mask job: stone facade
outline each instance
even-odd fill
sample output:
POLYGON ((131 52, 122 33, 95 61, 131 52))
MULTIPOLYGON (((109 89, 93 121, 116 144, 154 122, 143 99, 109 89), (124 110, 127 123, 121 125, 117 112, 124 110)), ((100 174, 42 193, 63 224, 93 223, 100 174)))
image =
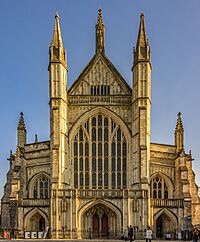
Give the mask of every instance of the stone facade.
POLYGON ((192 155, 184 151, 184 132, 180 112, 178 116, 175 132, 175 143, 170 145, 150 143, 151 76, 150 48, 147 40, 143 14, 141 15, 137 43, 134 52, 132 71, 133 75, 132 88, 126 82, 105 54, 104 38, 105 30, 100 9, 96 26, 96 51, 92 59, 69 89, 67 89, 67 71, 66 56, 61 35, 59 16, 55 15, 55 23, 53 37, 49 51, 50 124, 50 141, 38 142, 36 137, 35 143, 27 144, 26 139, 26 130, 23 114, 21 112, 18 127, 18 141, 15 154, 10 154, 10 168, 7 174, 7 181, 4 188, 4 195, 1 201, 2 215, 2 229, 19 230, 19 234, 22 238, 25 231, 43 231, 49 226, 51 238, 118 238, 122 233, 126 233, 127 227, 131 224, 139 234, 149 225, 154 229, 156 238, 163 238, 166 232, 175 233, 189 229, 193 225, 200 225, 200 202, 194 173, 192 169, 192 155))

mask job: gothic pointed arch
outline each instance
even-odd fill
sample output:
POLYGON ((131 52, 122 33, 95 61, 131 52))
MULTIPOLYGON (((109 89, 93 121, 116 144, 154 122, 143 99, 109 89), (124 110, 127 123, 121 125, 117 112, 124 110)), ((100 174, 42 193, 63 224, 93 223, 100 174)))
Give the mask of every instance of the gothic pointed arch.
POLYGON ((69 131, 69 139, 71 140, 74 136, 75 135, 74 132, 76 132, 77 129, 87 118, 97 114, 103 114, 109 117, 110 117, 121 126, 130 142, 131 136, 131 132, 127 125, 124 122, 119 115, 118 115, 112 111, 104 107, 100 106, 91 109, 78 118, 74 124, 69 131))
POLYGON ((160 215, 165 214, 175 222, 177 223, 178 222, 178 218, 177 217, 173 212, 166 208, 162 208, 164 209, 160 209, 154 216, 154 221, 156 221, 160 215))
POLYGON ((49 198, 49 194, 50 176, 45 172, 39 172, 31 178, 28 184, 28 188, 29 198, 49 198))
POLYGON ((37 226, 39 231, 40 229, 40 224, 39 224, 41 220, 43 223, 43 224, 42 228, 48 226, 49 226, 49 221, 48 217, 45 212, 38 208, 35 208, 31 210, 24 215, 24 227, 26 231, 29 231, 33 230, 33 223, 32 223, 36 216, 38 218, 35 222, 36 224, 36 228, 37 226))
POLYGON ((130 144, 130 132, 126 125, 119 116, 107 109, 102 107, 98 107, 91 110, 80 117, 71 129, 69 134, 71 158, 72 168, 74 172, 73 183, 73 187, 80 189, 123 189, 127 188, 128 173, 128 169, 127 169, 130 158, 130 154, 129 150, 130 144))
MULTIPOLYGON (((93 217, 98 217, 101 222, 107 217, 109 217, 108 221, 109 232, 110 236, 114 235, 117 231, 120 231, 122 226, 123 221, 122 217, 123 218, 121 210, 115 205, 108 201, 100 199, 96 199, 96 200, 91 201, 86 204, 82 207, 79 210, 77 214, 78 221, 78 226, 81 232, 85 229, 84 226, 87 225, 87 227, 92 229, 93 224, 90 222, 95 218, 93 217)), ((96 237, 96 234, 93 234, 94 237, 96 237)), ((83 237, 80 234, 80 238, 83 237)))

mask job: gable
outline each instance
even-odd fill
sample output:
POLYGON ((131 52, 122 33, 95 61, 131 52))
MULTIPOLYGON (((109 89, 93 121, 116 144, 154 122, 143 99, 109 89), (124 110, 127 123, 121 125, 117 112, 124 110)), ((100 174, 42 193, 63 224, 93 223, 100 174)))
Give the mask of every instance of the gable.
POLYGON ((90 94, 97 95, 131 95, 131 89, 127 83, 119 73, 114 66, 105 55, 103 55, 99 54, 94 56, 86 67, 75 82, 74 83, 69 90, 69 94, 72 95, 92 95, 90 94))

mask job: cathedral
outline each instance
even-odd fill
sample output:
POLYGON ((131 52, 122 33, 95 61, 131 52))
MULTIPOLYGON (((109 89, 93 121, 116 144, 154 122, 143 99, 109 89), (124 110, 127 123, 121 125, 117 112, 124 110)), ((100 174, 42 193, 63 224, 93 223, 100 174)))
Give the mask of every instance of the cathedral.
POLYGON ((150 47, 148 43, 143 13, 141 14, 136 46, 133 53, 132 74, 132 87, 124 79, 106 55, 105 46, 105 29, 102 17, 102 11, 99 9, 96 27, 96 49, 93 57, 70 87, 68 87, 67 75, 68 69, 66 58, 66 53, 62 38, 59 17, 56 13, 52 40, 49 50, 49 96, 50 118, 50 140, 38 142, 37 136, 34 143, 27 143, 25 122, 23 113, 20 114, 17 130, 17 144, 15 153, 11 152, 9 160, 10 164, 1 204, 1 220, 2 230, 17 230, 19 238, 40 238, 43 231, 49 231, 50 238, 67 238, 71 239, 98 238, 119 238, 126 233, 128 226, 132 225, 137 236, 142 235, 147 225, 151 226, 155 238, 165 238, 166 234, 179 234, 200 224, 200 199, 198 195, 198 188, 195 182, 195 175, 192 169, 192 154, 184 150, 184 130, 180 111, 178 115, 174 136, 174 144, 169 145, 151 142, 150 120, 151 116, 151 68, 150 47))

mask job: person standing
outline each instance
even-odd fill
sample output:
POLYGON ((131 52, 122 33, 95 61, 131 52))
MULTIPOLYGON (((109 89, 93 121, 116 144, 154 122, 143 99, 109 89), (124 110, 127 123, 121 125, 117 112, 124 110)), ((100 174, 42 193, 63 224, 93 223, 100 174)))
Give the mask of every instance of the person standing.
POLYGON ((130 227, 128 229, 128 238, 130 241, 131 242, 133 241, 133 228, 131 224, 130 227))
POLYGON ((192 232, 192 236, 193 242, 197 242, 198 240, 198 232, 196 228, 194 228, 192 232))
POLYGON ((153 233, 150 227, 151 226, 147 226, 146 235, 146 242, 151 242, 152 238, 152 235, 153 233))

